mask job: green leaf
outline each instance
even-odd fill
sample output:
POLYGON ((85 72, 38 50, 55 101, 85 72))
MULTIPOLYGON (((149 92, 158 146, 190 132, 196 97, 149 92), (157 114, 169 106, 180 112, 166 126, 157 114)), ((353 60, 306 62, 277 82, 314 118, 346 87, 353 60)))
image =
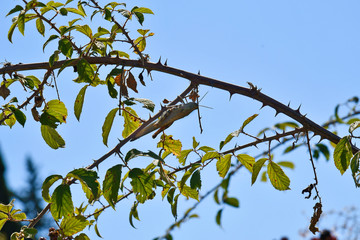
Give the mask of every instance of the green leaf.
POLYGON ((224 156, 221 156, 219 160, 217 161, 216 166, 218 173, 220 177, 224 178, 229 170, 231 165, 231 154, 228 154, 224 156))
POLYGON ((136 45, 140 52, 144 51, 146 47, 146 38, 144 37, 138 37, 134 42, 135 46, 136 45))
POLYGON ((172 135, 164 135, 164 133, 161 137, 161 139, 158 143, 156 147, 166 149, 164 150, 169 151, 172 153, 176 156, 179 156, 181 152, 182 145, 180 140, 176 140, 172 138, 172 135))
POLYGON ((140 8, 135 8, 131 11, 134 12, 135 14, 135 12, 147 14, 154 14, 151 9, 142 7, 138 7, 140 8))
POLYGON ((55 62, 59 60, 59 55, 60 51, 56 50, 49 58, 49 66, 52 67, 53 67, 55 62))
POLYGON ((292 169, 296 168, 295 167, 295 166, 293 162, 285 161, 281 161, 277 163, 278 165, 292 169))
POLYGON ((193 143, 192 146, 193 144, 193 149, 196 149, 200 143, 201 142, 197 142, 195 138, 196 137, 191 138, 193 139, 193 143))
POLYGON ((335 165, 342 175, 345 172, 349 166, 350 162, 351 159, 353 155, 352 153, 352 149, 349 141, 349 137, 347 136, 341 139, 336 146, 333 155, 335 165))
POLYGON ((19 14, 17 21, 17 25, 19 30, 22 35, 24 35, 25 25, 25 13, 20 13, 22 14, 19 14))
POLYGON ((80 32, 82 33, 91 39, 92 37, 92 32, 91 28, 87 25, 82 25, 84 26, 78 25, 77 25, 75 29, 80 32))
POLYGON ((219 145, 220 151, 222 149, 224 145, 225 145, 229 142, 231 141, 234 136, 233 134, 229 134, 226 138, 225 140, 220 142, 220 147, 219 145))
POLYGON ((104 181, 103 182, 103 195, 104 197, 107 201, 113 208, 115 211, 115 205, 117 200, 119 188, 120 186, 121 175, 122 165, 118 164, 107 170, 104 181))
POLYGON ((77 71, 79 76, 79 80, 82 81, 89 83, 91 83, 93 80, 95 76, 94 70, 92 66, 84 59, 81 59, 77 64, 77 71))
POLYGON ((183 188, 183 187, 188 179, 189 177, 190 179, 190 177, 195 170, 201 166, 200 164, 196 164, 192 166, 191 169, 190 169, 184 173, 184 174, 180 182, 179 187, 182 188, 183 188))
POLYGON ((221 228, 221 217, 223 209, 222 209, 218 210, 218 211, 216 215, 216 220, 217 226, 218 224, 221 228))
POLYGON ((80 121, 80 116, 82 111, 84 100, 85 95, 88 85, 85 85, 79 92, 76 98, 74 105, 74 113, 78 121, 80 121))
POLYGON ((238 208, 239 206, 239 200, 236 198, 229 198, 227 197, 223 199, 223 202, 231 206, 238 208))
POLYGON ((82 233, 74 238, 76 239, 74 240, 90 240, 90 239, 86 234, 82 233))
POLYGON ((202 157, 201 162, 203 163, 207 160, 216 158, 218 159, 220 158, 220 154, 217 152, 206 152, 204 156, 202 157))
POLYGON ((132 149, 126 154, 125 158, 125 162, 127 162, 134 158, 138 156, 143 156, 150 157, 156 160, 163 161, 163 159, 159 156, 153 152, 152 151, 144 152, 140 151, 136 149, 132 149))
POLYGON ((71 236, 75 234, 84 230, 86 226, 90 225, 89 221, 83 216, 79 215, 78 216, 74 216, 68 217, 63 219, 60 225, 60 227, 62 231, 65 236, 71 236))
POLYGON ((41 125, 41 132, 42 136, 45 141, 51 148, 56 149, 65 147, 65 142, 55 129, 47 125, 41 125))
POLYGON ((71 58, 73 51, 72 45, 70 41, 66 38, 62 38, 58 43, 58 50, 60 50, 63 55, 69 58, 71 58))
POLYGON ((8 39, 12 44, 12 36, 15 29, 17 25, 17 21, 13 23, 10 27, 8 33, 8 39))
POLYGON ((69 217, 73 215, 74 209, 70 190, 70 186, 65 184, 61 184, 63 185, 60 185, 55 189, 53 194, 51 198, 51 203, 50 210, 53 217, 56 221, 57 221, 63 217, 69 217))
POLYGON ((140 203, 144 203, 150 196, 153 192, 153 188, 155 188, 155 184, 153 178, 154 178, 154 174, 152 174, 144 173, 141 169, 137 168, 133 168, 129 173, 129 177, 133 180, 129 183, 132 185, 134 193, 136 194, 136 198, 140 203))
POLYGON ((97 226, 97 225, 96 223, 94 227, 95 233, 96 233, 98 237, 102 238, 102 236, 101 236, 97 226))
POLYGON ((52 100, 48 102, 44 110, 46 113, 54 117, 61 123, 62 123, 66 122, 67 114, 67 110, 64 103, 58 100, 52 100))
POLYGON ((43 22, 41 18, 37 18, 36 23, 36 27, 39 33, 44 36, 45 31, 45 27, 43 22))
POLYGON ((129 222, 132 227, 136 229, 136 228, 133 223, 133 217, 138 220, 140 221, 137 210, 138 202, 134 202, 134 203, 130 211, 129 218, 129 222))
POLYGON ((8 219, 0 219, 0 231, 1 231, 3 227, 7 220, 8 219))
POLYGON ((118 110, 118 108, 115 108, 111 110, 106 117, 104 123, 102 127, 102 131, 103 143, 107 146, 108 139, 109 133, 111 129, 113 122, 115 116, 118 110))
POLYGON ((240 128, 242 132, 246 126, 258 116, 258 114, 255 114, 251 116, 244 121, 242 127, 240 128))
POLYGON ((13 107, 9 107, 10 109, 14 114, 17 121, 24 127, 24 125, 26 121, 26 117, 24 113, 20 110, 17 108, 13 107))
POLYGON ((180 191, 182 195, 186 197, 187 199, 192 198, 198 201, 199 201, 199 193, 196 189, 192 189, 192 188, 186 185, 185 185, 180 188, 180 182, 178 182, 178 186, 180 191))
POLYGON ((82 11, 78 9, 74 8, 66 8, 67 11, 81 16, 84 17, 87 15, 82 11))
POLYGON ((274 127, 275 127, 281 130, 285 131, 287 127, 295 129, 293 128, 296 128, 300 126, 297 123, 293 122, 282 122, 284 123, 279 123, 274 125, 274 127))
POLYGON ((202 184, 201 180, 200 171, 198 170, 194 172, 190 180, 190 187, 193 189, 201 189, 202 184))
POLYGON ((177 210, 178 198, 180 195, 181 194, 177 194, 174 198, 174 200, 172 204, 171 205, 171 210, 172 214, 176 220, 177 216, 177 210))
POLYGON ((184 167, 187 158, 189 154, 194 150, 191 149, 187 149, 189 150, 182 150, 178 156, 177 157, 179 161, 179 163, 183 165, 184 167))
POLYGON ((319 144, 321 143, 317 144, 316 145, 316 146, 323 155, 325 156, 326 160, 329 160, 330 156, 330 152, 327 146, 323 144, 319 144))
POLYGON ((17 5, 12 9, 10 10, 6 16, 8 16, 16 12, 23 10, 23 7, 19 5, 17 5))
POLYGON ((290 180, 283 171, 279 165, 272 161, 270 161, 267 168, 267 172, 270 180, 275 189, 282 191, 283 190, 289 190, 290 180))
POLYGON ((88 194, 90 190, 91 196, 87 196, 87 197, 90 203, 94 200, 96 200, 100 197, 99 184, 97 180, 98 178, 96 171, 90 170, 84 168, 80 168, 72 171, 67 174, 67 177, 71 177, 77 179, 81 182, 83 189, 84 189, 88 190, 84 193, 88 194))
POLYGON ((262 158, 255 162, 254 167, 253 165, 252 180, 252 185, 254 184, 257 178, 260 171, 264 164, 268 159, 266 158, 262 158))
POLYGON ((17 221, 22 221, 26 219, 27 217, 25 213, 19 213, 11 215, 11 218, 17 221))
POLYGON ((221 204, 220 203, 218 195, 218 188, 217 188, 214 193, 214 200, 217 204, 221 204))
POLYGON ((124 128, 122 134, 123 138, 125 138, 127 137, 138 128, 141 124, 137 114, 136 113, 133 109, 129 107, 125 107, 125 110, 122 111, 122 115, 124 118, 124 128))
POLYGON ((352 174, 355 175, 359 170, 359 166, 360 152, 357 152, 353 157, 351 160, 350 166, 352 171, 352 174))
POLYGON ((114 87, 114 83, 113 83, 109 80, 107 80, 106 84, 107 82, 108 92, 110 96, 110 97, 115 98, 117 98, 118 93, 116 89, 114 87))
POLYGON ((49 43, 53 40, 59 38, 59 36, 55 35, 51 35, 48 40, 44 43, 43 48, 43 50, 44 52, 45 48, 48 44, 49 43))
POLYGON ((50 188, 57 180, 62 179, 62 177, 61 175, 52 175, 48 177, 47 177, 43 183, 42 188, 42 196, 45 201, 49 203, 51 202, 51 198, 49 194, 49 190, 50 188))
POLYGON ((215 151, 215 149, 207 146, 203 146, 198 149, 199 150, 204 151, 206 153, 210 151, 215 151))
POLYGON ((255 163, 255 158, 252 157, 246 154, 239 154, 238 153, 237 158, 242 165, 251 172, 253 172, 253 167, 255 163))

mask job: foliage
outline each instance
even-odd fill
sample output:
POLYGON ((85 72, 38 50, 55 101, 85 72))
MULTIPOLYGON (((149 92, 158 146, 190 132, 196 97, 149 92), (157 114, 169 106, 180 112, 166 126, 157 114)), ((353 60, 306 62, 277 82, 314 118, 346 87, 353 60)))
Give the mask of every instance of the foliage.
POLYGON ((107 146, 110 133, 114 122, 123 121, 123 129, 120 142, 108 152, 85 168, 77 168, 64 175, 55 174, 46 178, 42 186, 42 197, 48 204, 38 216, 31 220, 27 219, 26 214, 14 209, 13 202, 0 205, 0 229, 6 221, 30 221, 29 225, 13 235, 11 239, 25 239, 36 234, 35 224, 49 210, 59 229, 50 229, 49 235, 61 239, 89 239, 82 231, 87 227, 93 228, 97 235, 101 236, 96 224, 101 214, 109 207, 116 209, 116 204, 133 194, 136 200, 129 212, 129 224, 134 227, 133 218, 140 220, 137 206, 159 196, 166 200, 176 221, 167 231, 163 238, 172 239, 171 231, 190 218, 196 218, 197 214, 189 214, 208 196, 213 193, 214 201, 221 206, 215 217, 216 223, 221 227, 221 218, 226 206, 238 208, 240 204, 238 199, 230 195, 229 188, 233 174, 242 169, 251 173, 252 185, 261 176, 262 181, 269 180, 274 189, 282 191, 290 190, 290 180, 284 168, 294 169, 294 163, 286 161, 276 161, 272 151, 279 146, 285 146, 284 154, 302 146, 307 148, 313 168, 315 181, 302 191, 310 195, 315 192, 314 214, 310 226, 310 231, 317 232, 316 224, 320 219, 322 205, 314 163, 321 153, 329 161, 330 152, 328 143, 319 143, 312 147, 309 132, 336 145, 333 156, 335 165, 342 175, 350 166, 356 186, 360 186, 359 149, 354 146, 354 140, 359 137, 355 134, 360 122, 354 116, 359 113, 356 109, 358 102, 356 97, 347 102, 355 105, 346 117, 339 117, 340 104, 336 107, 334 117, 330 122, 320 126, 301 114, 299 109, 295 110, 263 94, 259 88, 250 83, 248 88, 238 86, 168 67, 166 62, 151 63, 146 52, 148 39, 155 34, 149 30, 141 28, 146 18, 154 12, 148 8, 135 6, 129 9, 125 3, 111 2, 101 7, 95 0, 83 1, 42 2, 35 0, 23 0, 24 4, 15 6, 7 15, 15 15, 7 36, 11 43, 15 29, 25 36, 25 26, 34 23, 39 34, 46 37, 42 48, 47 49, 49 42, 57 42, 57 48, 53 49, 47 63, 21 64, 14 65, 7 63, 0 70, 4 77, 0 89, 0 95, 4 100, 0 115, 0 124, 11 127, 18 123, 25 127, 27 119, 23 110, 33 102, 31 109, 32 118, 39 123, 43 139, 52 149, 65 148, 65 140, 57 130, 67 122, 69 106, 60 100, 56 82, 63 70, 72 67, 75 75, 74 83, 81 86, 73 105, 75 118, 80 121, 87 91, 93 89, 97 90, 102 86, 106 88, 110 99, 116 103, 104 119, 102 130, 103 143, 107 146), (245 119, 239 129, 229 134, 215 146, 202 145, 193 137, 192 148, 183 149, 183 140, 164 133, 167 128, 196 110, 199 115, 199 85, 205 85, 250 97, 273 109, 290 117, 292 121, 282 122, 253 134, 248 130, 259 114, 254 114, 245 119), (158 71, 188 79, 192 84, 171 102, 164 100, 161 110, 148 119, 144 121, 133 106, 140 105, 152 113, 155 106, 152 100, 131 97, 133 92, 138 93, 138 82, 146 87, 143 74, 146 70, 151 78, 151 71, 158 71), (162 133, 156 145, 160 152, 132 149, 123 156, 120 149, 125 145, 151 132, 153 139, 162 133), (219 176, 219 184, 201 196, 201 189, 208 182, 202 178, 202 170, 213 164, 219 176), (122 162, 109 168, 103 178, 94 169, 115 153, 122 162), (32 93, 19 105, 17 101, 25 96, 15 96, 5 103, 13 83, 21 84, 25 91, 32 93), (86 202, 77 207, 72 198, 74 182, 80 183, 86 202), (193 199, 195 203, 180 219, 177 211, 179 198, 193 199), (350 134, 341 138, 328 130, 330 125, 348 124, 350 134), (258 156, 245 155, 241 150, 258 145, 267 146, 267 150, 258 156), (58 94, 57 99, 47 99, 45 92, 53 82, 58 94), (44 77, 27 76, 17 73, 36 69, 44 70, 44 77), (137 163, 140 157, 148 157, 153 161, 143 168, 137 163), (247 144, 229 147, 240 136, 247 138, 247 144), (103 27, 94 28, 91 21, 93 17, 104 22, 103 27), (136 37, 131 37, 128 25, 134 22, 139 28, 133 33, 136 37), (115 66, 105 77, 100 74, 105 65, 115 66), (139 68, 141 72, 136 79, 134 68, 139 68), (55 23, 58 19, 66 23, 60 26, 55 23), (46 36, 46 28, 50 29, 52 35, 46 36), (108 205, 100 204, 104 198, 108 205), (271 145, 275 141, 279 141, 277 145, 271 145))

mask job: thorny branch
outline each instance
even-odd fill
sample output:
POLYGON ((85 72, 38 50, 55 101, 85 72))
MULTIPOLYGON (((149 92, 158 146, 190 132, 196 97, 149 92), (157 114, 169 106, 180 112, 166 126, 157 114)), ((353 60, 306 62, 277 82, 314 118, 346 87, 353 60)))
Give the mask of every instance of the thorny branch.
MULTIPOLYGON (((264 106, 268 106, 272 108, 276 111, 276 114, 282 113, 297 121, 308 128, 308 130, 321 137, 321 139, 326 139, 336 144, 340 141, 340 137, 336 135, 312 121, 300 113, 299 109, 295 110, 262 93, 259 89, 242 87, 237 85, 221 81, 189 72, 164 65, 159 62, 158 63, 146 62, 143 64, 137 60, 130 60, 121 58, 105 57, 86 57, 85 59, 91 64, 121 65, 147 69, 149 71, 153 70, 169 74, 190 80, 194 84, 210 86, 227 91, 232 95, 234 94, 238 94, 252 98, 261 102, 264 106)), ((16 71, 20 71, 40 69, 49 69, 48 61, 43 63, 21 64, 13 65, 1 68, 0 69, 0 74, 9 73, 16 71)), ((67 60, 55 62, 53 68, 60 68, 67 60)), ((75 66, 80 59, 70 62, 69 66, 75 66)), ((360 150, 352 145, 353 154, 360 150)))

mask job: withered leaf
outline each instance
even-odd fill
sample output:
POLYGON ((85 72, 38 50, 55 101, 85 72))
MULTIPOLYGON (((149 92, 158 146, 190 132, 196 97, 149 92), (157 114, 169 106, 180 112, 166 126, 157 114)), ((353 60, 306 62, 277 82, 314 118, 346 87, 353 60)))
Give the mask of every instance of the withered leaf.
POLYGON ((40 117, 38 112, 36 108, 36 106, 35 106, 31 109, 32 115, 35 121, 39 122, 40 121, 40 117))
POLYGON ((127 84, 128 88, 132 89, 134 92, 138 93, 137 88, 136 90, 137 86, 137 83, 132 73, 130 72, 129 72, 127 80, 127 84))
POLYGON ((10 90, 4 85, 6 84, 2 84, 0 88, 0 96, 4 98, 4 101, 10 94, 10 90))

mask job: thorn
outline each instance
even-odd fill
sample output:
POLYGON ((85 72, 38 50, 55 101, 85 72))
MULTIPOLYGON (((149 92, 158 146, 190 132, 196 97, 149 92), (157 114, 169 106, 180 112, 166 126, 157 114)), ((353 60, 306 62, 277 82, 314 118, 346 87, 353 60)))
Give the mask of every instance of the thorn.
POLYGON ((164 64, 166 67, 167 65, 167 58, 164 64))
POLYGON ((262 103, 262 107, 261 105, 260 110, 266 106, 268 105, 264 103, 262 103))
POLYGON ((148 76, 149 74, 150 76, 151 69, 147 69, 148 76))
POLYGON ((256 143, 254 146, 255 147, 258 149, 258 147, 256 143))
POLYGON ((300 114, 301 103, 300 105, 296 111, 296 112, 300 114))
POLYGON ((229 101, 230 101, 234 93, 234 92, 229 91, 230 96, 229 97, 229 101))
POLYGON ((158 60, 157 64, 162 65, 161 62, 161 57, 160 55, 159 62, 158 60))
POLYGON ((290 100, 287 106, 290 107, 290 100))
POLYGON ((200 69, 198 72, 198 75, 202 75, 200 73, 200 69))
POLYGON ((275 117, 281 112, 277 110, 276 110, 275 117))
POLYGON ((263 136, 263 139, 266 139, 266 134, 264 132, 263 136))

